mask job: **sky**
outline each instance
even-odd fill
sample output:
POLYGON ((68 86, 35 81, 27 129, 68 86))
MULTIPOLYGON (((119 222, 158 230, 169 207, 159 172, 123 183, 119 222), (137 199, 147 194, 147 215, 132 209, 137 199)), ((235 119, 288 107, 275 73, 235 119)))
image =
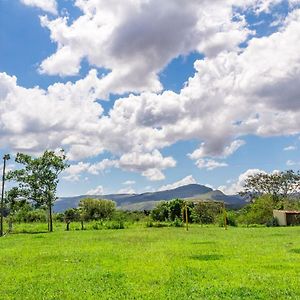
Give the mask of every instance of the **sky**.
POLYGON ((0 154, 11 153, 8 168, 16 168, 13 158, 18 151, 37 156, 47 149, 56 150, 65 149, 70 166, 61 176, 58 191, 59 196, 70 196, 86 194, 137 193, 167 189, 190 183, 203 184, 230 194, 238 192, 247 176, 259 172, 300 168, 300 0, 163 0, 0 0, 0 154))

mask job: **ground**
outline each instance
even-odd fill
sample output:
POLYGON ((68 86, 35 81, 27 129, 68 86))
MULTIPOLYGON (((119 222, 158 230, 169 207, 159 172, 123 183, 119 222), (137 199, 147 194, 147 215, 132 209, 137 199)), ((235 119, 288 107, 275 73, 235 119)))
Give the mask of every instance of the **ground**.
POLYGON ((182 228, 148 228, 141 225, 121 230, 93 230, 65 232, 61 226, 52 233, 10 234, 0 239, 0 299, 161 299, 300 299, 300 227, 280 228, 229 228, 226 232, 223 228, 194 226, 187 232, 182 228))

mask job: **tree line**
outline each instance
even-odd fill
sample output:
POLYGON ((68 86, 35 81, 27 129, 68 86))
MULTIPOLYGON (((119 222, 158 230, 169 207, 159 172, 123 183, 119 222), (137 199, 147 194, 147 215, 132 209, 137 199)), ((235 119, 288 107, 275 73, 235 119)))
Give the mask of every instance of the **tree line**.
MULTIPOLYGON (((248 176, 240 195, 248 200, 248 205, 239 210, 226 212, 224 208, 224 203, 216 201, 187 201, 180 199, 176 199, 169 201, 163 201, 156 205, 151 211, 137 212, 134 218, 139 219, 146 218, 154 222, 172 222, 177 226, 181 226, 184 221, 203 224, 211 224, 215 223, 224 224, 224 214, 226 213, 225 219, 227 224, 234 225, 238 223, 251 224, 265 224, 274 222, 272 215, 273 209, 300 209, 299 199, 300 183, 300 173, 292 170, 268 173, 260 173, 248 176)), ((7 173, 6 179, 12 182, 13 187, 5 193, 5 208, 2 208, 1 215, 6 213, 10 229, 13 221, 21 222, 44 221, 48 222, 48 231, 53 231, 53 205, 57 198, 56 194, 59 181, 59 175, 69 166, 64 151, 56 152, 47 150, 41 156, 34 158, 26 154, 18 153, 15 158, 18 168, 7 173)), ((63 214, 54 214, 55 220, 66 222, 66 229, 69 230, 71 222, 80 222, 83 230, 85 222, 100 220, 125 220, 134 216, 129 212, 121 212, 116 209, 116 203, 109 200, 87 198, 80 201, 78 208, 67 209, 63 214)))

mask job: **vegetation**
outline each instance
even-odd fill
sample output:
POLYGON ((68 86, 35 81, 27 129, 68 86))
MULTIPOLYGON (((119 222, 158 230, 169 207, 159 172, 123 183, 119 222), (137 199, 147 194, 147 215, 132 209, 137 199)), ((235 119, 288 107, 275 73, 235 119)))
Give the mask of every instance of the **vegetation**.
POLYGON ((288 198, 292 195, 296 194, 299 190, 300 186, 300 172, 295 173, 293 170, 289 170, 282 172, 274 172, 270 174, 264 173, 260 173, 253 175, 248 176, 245 182, 243 191, 240 192, 241 195, 248 197, 252 201, 258 197, 267 194, 272 196, 273 200, 278 206, 278 208, 282 208, 282 204, 280 201, 288 198))
POLYGON ((11 202, 15 202, 20 198, 35 203, 36 207, 41 208, 47 208, 48 212, 48 230, 53 232, 52 209, 53 204, 56 199, 56 193, 57 185, 59 181, 58 176, 68 165, 65 161, 66 157, 62 149, 58 155, 53 151, 46 150, 41 157, 33 158, 29 155, 21 153, 17 153, 15 161, 19 164, 23 165, 23 167, 14 171, 10 171, 7 175, 7 179, 14 181, 18 185, 8 193, 7 199, 11 202))

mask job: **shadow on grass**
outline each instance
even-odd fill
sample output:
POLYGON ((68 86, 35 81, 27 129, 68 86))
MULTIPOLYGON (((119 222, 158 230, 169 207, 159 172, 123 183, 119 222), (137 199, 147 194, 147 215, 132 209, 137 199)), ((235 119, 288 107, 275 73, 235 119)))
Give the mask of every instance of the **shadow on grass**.
POLYGON ((37 234, 41 234, 50 233, 46 230, 44 231, 40 230, 42 231, 20 231, 9 233, 10 234, 15 234, 13 235, 18 234, 33 234, 33 235, 37 234))
POLYGON ((223 258, 223 255, 213 254, 205 254, 201 255, 194 255, 190 256, 191 259, 203 261, 212 261, 219 260, 223 258))
POLYGON ((216 244, 216 242, 212 241, 205 241, 201 242, 194 242, 191 244, 198 245, 205 245, 216 244))
POLYGON ((297 249, 291 249, 290 252, 298 254, 300 254, 300 248, 295 248, 297 249))

